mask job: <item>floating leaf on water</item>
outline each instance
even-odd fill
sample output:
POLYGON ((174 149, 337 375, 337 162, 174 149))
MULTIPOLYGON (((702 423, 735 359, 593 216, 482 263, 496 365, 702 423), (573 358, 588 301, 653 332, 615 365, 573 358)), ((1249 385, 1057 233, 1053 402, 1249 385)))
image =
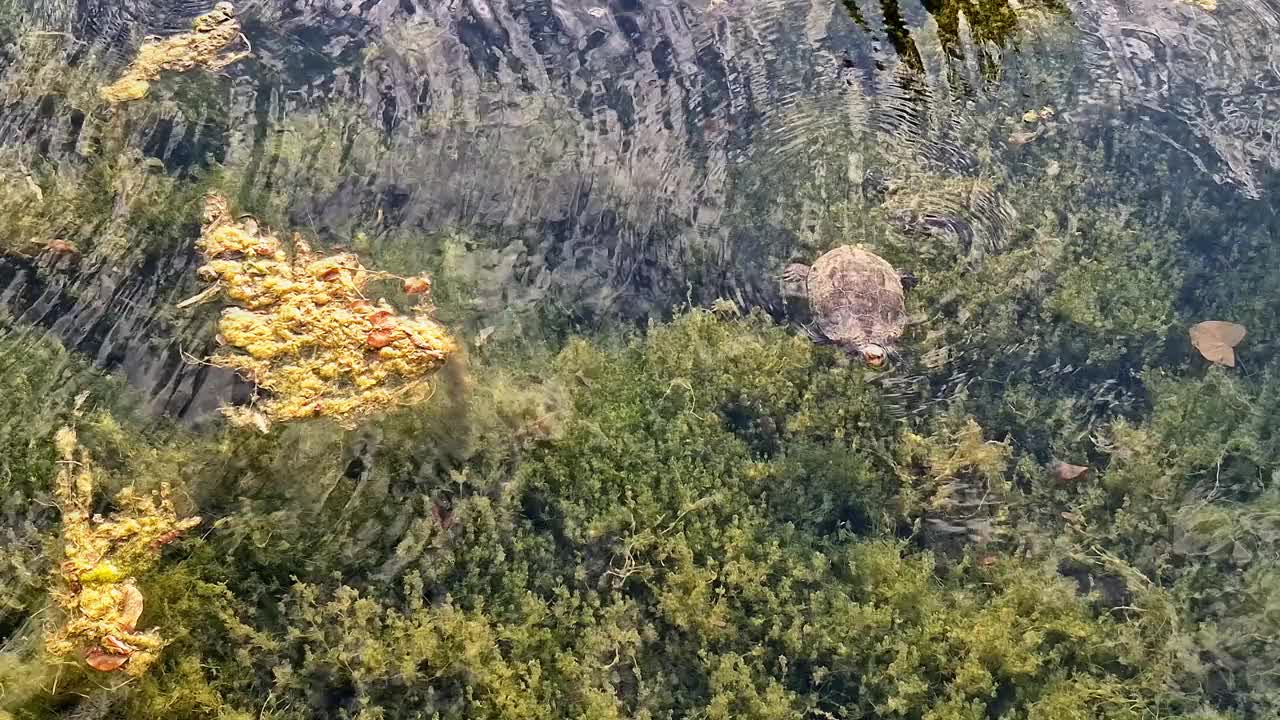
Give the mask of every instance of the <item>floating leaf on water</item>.
POLYGON ((1192 326, 1189 332, 1192 344, 1203 357, 1211 362, 1229 367, 1235 367, 1234 349, 1246 336, 1247 330, 1243 325, 1224 321, 1204 321, 1192 326))

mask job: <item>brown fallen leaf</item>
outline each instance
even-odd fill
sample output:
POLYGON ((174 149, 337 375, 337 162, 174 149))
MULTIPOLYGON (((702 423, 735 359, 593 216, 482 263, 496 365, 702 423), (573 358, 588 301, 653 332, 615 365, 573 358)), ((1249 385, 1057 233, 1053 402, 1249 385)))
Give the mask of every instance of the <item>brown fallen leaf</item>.
POLYGON ((77 247, 72 243, 62 239, 53 239, 46 244, 45 249, 49 252, 57 255, 72 254, 78 253, 77 247))
POLYGON ((1008 138, 1008 142, 1015 145, 1023 145, 1040 136, 1040 130, 1029 132, 1023 129, 1019 128, 1013 131, 1008 138))
POLYGON ((420 295, 430 292, 431 286, 431 282, 429 278, 425 276, 417 276, 403 280, 403 289, 406 294, 413 295, 420 295))
POLYGON ((1191 326, 1189 333, 1192 344, 1203 357, 1211 362, 1229 367, 1235 367, 1234 348, 1243 340, 1248 330, 1242 325, 1224 321, 1204 321, 1191 326))
POLYGON ((135 630, 139 619, 143 611, 144 603, 144 597, 138 588, 131 583, 126 583, 123 588, 124 594, 120 606, 119 614, 121 626, 130 631, 135 630))
POLYGON ((367 343, 369 347, 376 349, 384 348, 393 343, 394 337, 392 330, 385 328, 375 328, 368 333, 367 338, 367 343))
POLYGON ((129 660, 130 656, 110 653, 98 647, 93 647, 86 652, 84 658, 87 665, 92 668, 101 672, 111 672, 120 668, 129 660))
POLYGON ((1087 466, 1076 465, 1060 461, 1054 461, 1047 466, 1049 471, 1057 480, 1065 482, 1080 478, 1088 473, 1089 469, 1087 466))

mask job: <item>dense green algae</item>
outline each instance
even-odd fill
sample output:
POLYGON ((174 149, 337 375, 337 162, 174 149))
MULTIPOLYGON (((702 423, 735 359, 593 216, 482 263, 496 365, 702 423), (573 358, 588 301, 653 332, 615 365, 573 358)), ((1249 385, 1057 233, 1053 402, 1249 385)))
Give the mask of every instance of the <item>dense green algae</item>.
MULTIPOLYGON (((999 442, 970 419, 941 417, 910 433, 887 417, 876 378, 766 321, 693 311, 620 344, 573 341, 536 380, 489 367, 474 370, 468 397, 388 418, 356 434, 282 431, 265 438, 101 435, 97 440, 125 478, 176 477, 220 519, 201 541, 190 541, 141 587, 175 640, 148 678, 117 693, 115 713, 128 717, 242 717, 267 700, 271 717, 309 717, 319 705, 366 717, 634 717, 639 716, 790 717, 807 712, 955 719, 1015 712, 1031 717, 1213 717, 1202 683, 1230 681, 1227 662, 1265 650, 1266 609, 1268 500, 1246 469, 1271 457, 1258 392, 1216 369, 1203 378, 1164 379, 1150 419, 1113 425, 1109 457, 1091 478, 1066 487, 1041 470, 1028 447, 999 442), (940 478, 991 486, 993 535, 974 542, 927 532, 924 521, 947 513, 933 498, 940 478), (378 462, 356 473, 343 460, 375 436, 378 462), (1230 468, 1214 478, 1218 496, 1191 497, 1201 475, 1225 460, 1230 468), (1207 596, 1235 566, 1248 568, 1234 594, 1207 596), (1105 588, 1086 596, 1058 573, 1060 563, 1076 581, 1105 588)), ((36 717, 96 682, 65 677, 57 699, 39 692, 13 710, 36 717)))

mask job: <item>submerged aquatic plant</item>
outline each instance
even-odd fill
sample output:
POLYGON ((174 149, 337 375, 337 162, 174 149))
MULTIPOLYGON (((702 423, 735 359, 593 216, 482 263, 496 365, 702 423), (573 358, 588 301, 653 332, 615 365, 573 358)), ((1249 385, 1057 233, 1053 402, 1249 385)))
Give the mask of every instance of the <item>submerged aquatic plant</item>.
POLYGON ((427 277, 401 278, 406 292, 421 298, 412 317, 399 316, 385 300, 372 301, 363 294, 371 280, 393 276, 366 269, 354 254, 318 255, 295 233, 291 259, 277 237, 260 231, 255 220, 233 221, 225 199, 217 194, 208 196, 203 231, 197 246, 209 262, 200 268, 200 275, 216 284, 181 305, 203 301, 221 293, 236 306, 224 309, 218 325, 219 339, 227 348, 209 359, 215 365, 233 369, 270 394, 253 408, 227 408, 224 412, 235 423, 266 427, 268 422, 325 416, 348 428, 378 409, 421 401, 430 394, 430 377, 455 350, 455 343, 444 327, 429 316, 427 277))
POLYGON ((122 103, 144 98, 148 93, 152 82, 158 79, 163 71, 186 72, 198 67, 216 71, 250 55, 248 50, 221 54, 226 47, 242 37, 240 24, 234 16, 234 8, 230 2, 218 2, 210 12, 199 16, 193 21, 191 32, 145 42, 132 62, 117 81, 100 89, 101 98, 112 103, 122 103))
POLYGON ((52 655, 80 658, 93 669, 109 672, 123 668, 128 675, 142 675, 166 643, 155 629, 140 631, 136 627, 143 610, 144 599, 135 579, 156 564, 162 547, 202 521, 199 517, 179 519, 170 498, 168 485, 162 485, 156 497, 139 494, 127 487, 113 498, 117 511, 107 518, 91 513, 95 474, 88 454, 80 448, 75 431, 68 427, 58 431, 55 440, 61 459, 53 490, 62 516, 64 558, 58 569, 58 588, 52 596, 62 615, 61 622, 48 628, 46 646, 52 655))
MULTIPOLYGON (((899 368, 871 374, 726 303, 654 324, 627 343, 597 336, 573 340, 552 364, 537 343, 491 343, 477 357, 473 392, 435 400, 429 410, 377 418, 357 434, 309 423, 274 433, 145 433, 124 422, 117 449, 132 478, 182 476, 205 512, 224 518, 180 565, 116 587, 109 604, 119 624, 136 624, 145 591, 148 617, 172 642, 142 680, 114 693, 116 709, 41 686, 30 654, 0 653, 0 693, 20 717, 546 717, 834 717, 1217 720, 1277 716, 1277 595, 1280 373, 1261 348, 1275 336, 1272 234, 1224 235, 1215 202, 1174 221, 1183 203, 1167 169, 1138 178, 1151 143, 1108 132, 1106 153, 1085 140, 1069 94, 1026 88, 1010 71, 1005 101, 971 121, 999 147, 957 170, 924 143, 882 190, 853 170, 882 163, 814 139, 772 156, 756 152, 760 201, 746 207, 738 180, 730 205, 747 232, 725 238, 746 274, 845 242, 864 241, 921 278, 899 368), (1231 317, 1247 325, 1260 368, 1247 375, 1220 367, 1192 373, 1166 343, 1199 317, 1231 317), (1230 284, 1188 249, 1232 246, 1230 284), (1057 119, 1024 120, 1024 110, 1051 102, 1065 109, 1057 119)), ((356 304, 352 324, 328 335, 358 276, 388 277, 343 260, 305 270, 324 259, 224 213, 208 293, 249 314, 239 335, 223 330, 226 355, 265 368, 254 380, 275 400, 296 380, 351 394, 351 375, 331 382, 315 369, 339 356, 370 362, 394 335, 369 319, 381 308, 356 304)), ((26 171, 16 173, 6 213, 22 221, 16 240, 64 238, 84 249, 88 272, 127 249, 166 253, 196 233, 164 218, 190 218, 205 189, 125 161, 103 140, 105 162, 27 165, 46 202, 33 204, 26 171)), ((342 198, 358 177, 433 177, 410 163, 411 174, 384 172, 382 130, 339 98, 318 110, 298 105, 268 126, 273 154, 233 151, 225 183, 265 217, 304 216, 308 203, 342 198)), ((10 428, 55 422, 41 431, 10 432, 0 474, 10 579, 0 635, 37 614, 42 593, 24 590, 23 576, 47 577, 36 550, 49 531, 40 498, 58 466, 24 443, 57 427, 66 373, 20 337, 0 332, 10 428)), ((435 294, 474 300, 459 278, 494 277, 491 306, 511 309, 508 248, 451 238, 436 245, 379 200, 379 232, 354 246, 380 266, 459 268, 435 294)), ((370 219, 335 208, 328 231, 340 235, 370 219)), ((529 282, 529 305, 552 303, 540 280, 529 282)), ((530 253, 534 271, 554 271, 552 257, 530 253)), ((966 4, 948 3, 942 12, 972 18, 966 4)), ((425 294, 431 283, 415 277, 404 291, 425 294)))

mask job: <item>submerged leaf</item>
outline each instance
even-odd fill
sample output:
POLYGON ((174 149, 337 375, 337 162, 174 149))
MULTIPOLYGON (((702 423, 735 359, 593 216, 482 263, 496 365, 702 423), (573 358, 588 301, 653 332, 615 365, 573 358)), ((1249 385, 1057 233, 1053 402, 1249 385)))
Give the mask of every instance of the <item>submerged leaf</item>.
POLYGON ((119 607, 119 622, 126 630, 134 630, 143 611, 144 605, 144 597, 139 589, 131 583, 127 583, 122 586, 123 594, 119 607))
POLYGON ((422 275, 416 277, 406 278, 403 282, 403 289, 406 294, 413 295, 419 295, 428 293, 431 288, 431 281, 428 276, 422 275))
POLYGON ((100 648, 95 647, 90 649, 86 652, 84 657, 86 664, 95 670, 102 672, 112 672, 119 669, 130 659, 130 655, 108 653, 100 648))
POLYGON ((1060 461, 1054 461, 1048 465, 1048 469, 1057 480, 1062 481, 1067 481, 1074 480, 1083 476, 1088 473, 1089 469, 1087 466, 1076 465, 1060 461))
POLYGON ((1192 344, 1205 358, 1211 362, 1229 367, 1235 367, 1234 349, 1248 333, 1244 326, 1234 323, 1222 321, 1204 321, 1192 326, 1189 332, 1192 344))

